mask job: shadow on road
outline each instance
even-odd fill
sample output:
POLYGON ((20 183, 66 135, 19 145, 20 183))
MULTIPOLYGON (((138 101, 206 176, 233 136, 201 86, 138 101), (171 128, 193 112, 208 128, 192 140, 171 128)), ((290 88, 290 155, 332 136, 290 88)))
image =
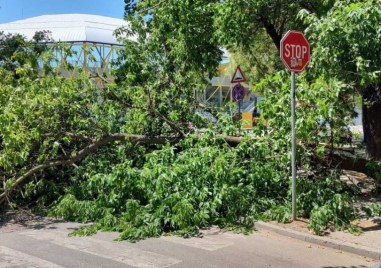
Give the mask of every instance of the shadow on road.
POLYGON ((1 212, 0 217, 0 231, 12 231, 18 228, 31 229, 39 230, 40 229, 56 229, 56 227, 50 225, 57 223, 63 222, 64 221, 51 218, 44 217, 37 215, 25 210, 19 210, 10 210, 1 212))

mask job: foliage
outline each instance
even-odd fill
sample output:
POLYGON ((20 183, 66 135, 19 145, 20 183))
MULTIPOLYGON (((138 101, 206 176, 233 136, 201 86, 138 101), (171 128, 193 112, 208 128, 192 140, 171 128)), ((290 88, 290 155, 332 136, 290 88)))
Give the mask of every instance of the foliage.
POLYGON ((335 76, 347 83, 353 83, 360 92, 369 85, 375 83, 379 83, 380 79, 379 71, 381 64, 378 47, 380 47, 380 33, 377 26, 381 20, 381 9, 378 1, 358 1, 347 0, 343 1, 337 1, 335 5, 329 12, 325 18, 319 19, 312 15, 307 13, 301 13, 301 17, 310 25, 306 30, 309 39, 313 47, 314 59, 313 65, 316 66, 315 72, 324 73, 328 76, 335 76))
POLYGON ((381 204, 374 203, 373 205, 372 203, 370 207, 373 215, 377 215, 377 216, 381 217, 381 204))
POLYGON ((376 179, 378 192, 381 192, 381 164, 378 162, 368 162, 366 166, 366 171, 368 175, 369 176, 374 179, 376 179))
POLYGON ((305 26, 302 21, 297 18, 297 15, 300 10, 307 10, 319 16, 323 16, 328 11, 335 1, 331 0, 325 1, 318 0, 308 1, 293 0, 293 1, 278 0, 274 1, 264 0, 256 1, 252 0, 248 1, 240 0, 228 0, 224 1, 217 1, 216 10, 217 8, 216 25, 217 25, 221 42, 225 45, 250 47, 262 34, 263 28, 266 32, 268 37, 279 50, 280 41, 284 33, 290 29, 299 30, 303 30, 305 26))
POLYGON ((230 49, 229 51, 231 54, 230 60, 232 66, 240 65, 245 72, 246 77, 250 83, 254 85, 262 79, 267 75, 275 73, 278 70, 284 68, 279 59, 279 54, 277 50, 272 41, 271 42, 264 31, 262 34, 258 33, 257 35, 256 42, 252 43, 249 47, 239 46, 230 49))
POLYGON ((117 63, 119 67, 115 74, 119 85, 123 85, 123 95, 118 97, 128 98, 127 105, 133 104, 141 108, 141 113, 146 114, 147 127, 144 132, 153 135, 173 132, 174 128, 181 135, 188 131, 188 121, 194 121, 194 115, 189 112, 197 106, 194 97, 196 92, 201 90, 206 83, 206 78, 213 75, 222 57, 222 52, 218 45, 213 25, 213 9, 208 0, 200 1, 126 1, 126 18, 131 24, 130 29, 122 29, 119 34, 130 34, 135 36, 139 42, 124 40, 125 49, 121 54, 117 63), (165 120, 167 124, 163 126, 163 118, 169 119, 165 120), (173 124, 168 126, 170 120, 173 124))
MULTIPOLYGON (((17 77, 17 69, 21 67, 26 65, 30 67, 33 72, 29 74, 35 76, 38 74, 38 70, 39 64, 44 63, 42 55, 47 51, 47 47, 46 42, 50 41, 49 32, 43 31, 39 32, 36 32, 30 41, 25 40, 24 37, 18 34, 5 34, 4 32, 0 32, 0 66, 5 69, 12 72, 17 77)), ((49 71, 47 70, 48 65, 44 64, 39 67, 45 67, 45 71, 49 71)))
MULTIPOLYGON (((336 79, 328 79, 322 76, 311 82, 307 79, 306 74, 301 74, 297 76, 296 93, 296 100, 297 104, 296 111, 297 116, 296 123, 297 137, 300 145, 298 151, 303 152, 302 149, 307 150, 313 150, 316 155, 324 155, 324 150, 320 143, 325 142, 332 145, 339 143, 346 130, 346 126, 350 125, 353 115, 352 109, 356 103, 347 102, 343 103, 340 96, 344 95, 351 90, 351 86, 343 83, 336 79)), ((290 82, 289 75, 283 72, 280 72, 274 75, 269 75, 254 87, 254 91, 263 92, 265 101, 260 103, 263 114, 269 126, 274 128, 273 138, 283 140, 287 145, 290 141, 283 138, 290 133, 291 129, 290 123, 283 118, 290 118, 289 104, 290 86, 290 82)))
POLYGON ((247 152, 252 145, 245 143, 239 146, 236 150, 230 147, 222 140, 216 140, 214 145, 210 145, 209 139, 200 141, 195 146, 192 139, 182 141, 182 151, 176 154, 173 147, 167 146, 148 155, 145 164, 139 169, 133 166, 128 162, 115 166, 111 174, 98 174, 81 184, 73 187, 72 191, 83 192, 92 192, 92 198, 88 200, 82 200, 80 195, 75 199, 69 194, 62 199, 53 211, 55 215, 86 222, 96 220, 95 229, 123 231, 120 238, 134 240, 149 236, 157 236, 166 231, 175 231, 183 233, 194 233, 200 228, 212 225, 227 226, 236 225, 251 226, 255 215, 270 208, 274 204, 285 201, 284 198, 287 193, 288 184, 287 173, 274 172, 274 166, 279 166, 279 161, 269 160, 265 163, 263 159, 271 154, 270 148, 263 147, 263 151, 257 152, 254 159, 247 159, 247 152), (81 213, 82 217, 78 218, 78 212, 87 207, 86 213, 81 213), (102 217, 99 217, 99 212, 96 208, 102 208, 102 217), (83 188, 79 191, 74 189, 78 187, 83 188), (112 224, 107 223, 112 218, 112 224), (262 159, 261 163, 255 159, 262 159), (253 170, 257 172, 248 173, 253 170), (112 212, 112 216, 107 212, 112 212))
POLYGON ((310 221, 309 227, 317 234, 321 234, 329 227, 332 229, 343 230, 347 229, 353 233, 359 233, 360 229, 352 224, 351 226, 351 221, 355 219, 356 211, 352 204, 352 200, 348 194, 335 194, 332 199, 327 201, 323 206, 315 206, 311 212, 310 221))
MULTIPOLYGON (((13 75, 4 69, 0 71, 3 77, 0 87, 1 96, 0 119, 1 132, 0 159, 0 170, 7 187, 2 190, 11 189, 23 174, 40 165, 46 165, 48 172, 35 174, 35 183, 44 178, 57 182, 59 178, 63 179, 70 174, 70 170, 63 169, 59 172, 55 172, 47 167, 54 167, 52 160, 56 160, 57 163, 77 154, 89 141, 90 137, 85 136, 89 134, 93 138, 101 136, 109 131, 118 132, 122 129, 116 126, 114 122, 120 122, 123 117, 120 107, 111 100, 105 100, 101 106, 99 100, 100 96, 89 80, 79 78, 74 80, 48 76, 42 79, 36 79, 30 78, 28 70, 23 68, 25 74, 17 80, 13 80, 13 75), (77 88, 81 88, 80 93, 77 88)), ((32 192, 40 188, 29 186, 34 188, 32 192)))

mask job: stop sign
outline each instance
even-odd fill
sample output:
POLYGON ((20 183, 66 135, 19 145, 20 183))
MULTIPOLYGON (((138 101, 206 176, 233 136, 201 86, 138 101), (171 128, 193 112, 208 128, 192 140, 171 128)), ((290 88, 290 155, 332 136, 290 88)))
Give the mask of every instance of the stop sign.
POLYGON ((308 64, 310 60, 310 46, 308 42, 303 33, 295 31, 288 31, 281 40, 280 45, 280 56, 282 60, 288 69, 293 72, 299 72, 303 71, 308 64))

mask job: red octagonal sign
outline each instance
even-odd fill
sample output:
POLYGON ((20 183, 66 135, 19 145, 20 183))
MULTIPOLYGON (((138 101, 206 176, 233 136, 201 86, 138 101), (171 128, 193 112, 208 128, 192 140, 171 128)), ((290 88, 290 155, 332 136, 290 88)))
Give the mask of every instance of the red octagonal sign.
POLYGON ((299 72, 303 71, 308 64, 310 60, 310 46, 308 42, 303 33, 295 31, 288 31, 284 36, 281 41, 280 46, 280 56, 282 60, 286 66, 289 70, 295 72, 299 72))

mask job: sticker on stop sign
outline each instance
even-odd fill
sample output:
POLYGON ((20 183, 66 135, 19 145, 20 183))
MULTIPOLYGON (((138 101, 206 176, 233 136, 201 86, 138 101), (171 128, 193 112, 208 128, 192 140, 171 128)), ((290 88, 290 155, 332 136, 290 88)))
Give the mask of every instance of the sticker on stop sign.
POLYGON ((280 46, 280 56, 282 60, 286 66, 289 70, 295 72, 299 72, 303 71, 308 64, 310 60, 310 46, 308 42, 303 33, 295 31, 288 31, 284 36, 281 41, 280 46))

